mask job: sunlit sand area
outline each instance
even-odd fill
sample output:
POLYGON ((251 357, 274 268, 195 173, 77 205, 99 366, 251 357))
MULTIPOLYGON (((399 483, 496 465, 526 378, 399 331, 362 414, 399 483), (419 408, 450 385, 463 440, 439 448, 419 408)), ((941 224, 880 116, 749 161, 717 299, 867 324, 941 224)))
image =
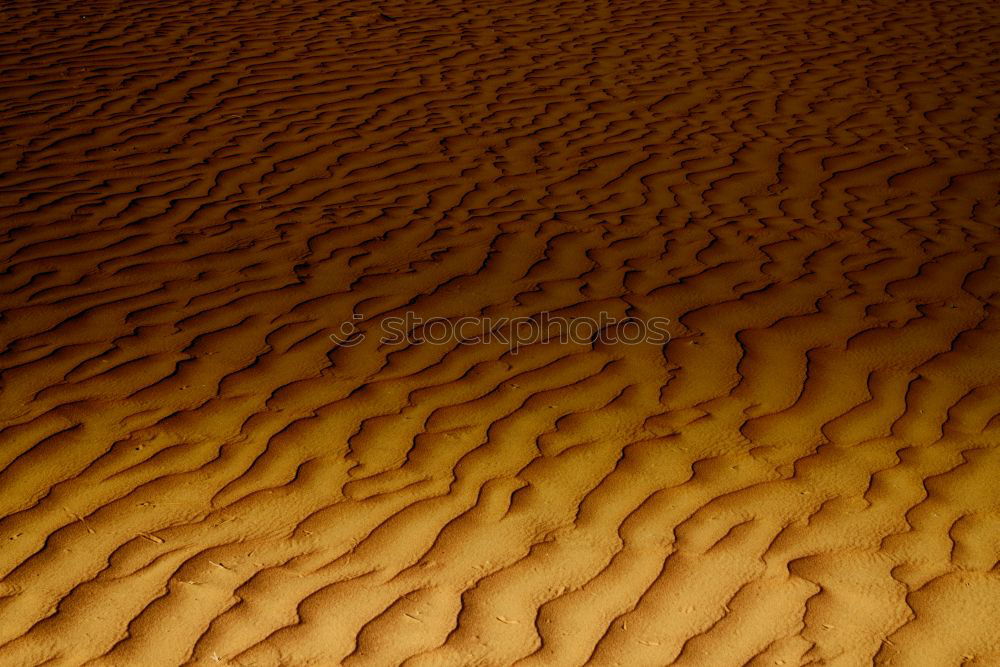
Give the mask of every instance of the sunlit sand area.
POLYGON ((559 1, 7 0, 0 16, 0 666, 170 667, 174 665, 412 667, 892 665, 902 667, 998 667, 1000 652, 1000 4, 985 1, 559 1))

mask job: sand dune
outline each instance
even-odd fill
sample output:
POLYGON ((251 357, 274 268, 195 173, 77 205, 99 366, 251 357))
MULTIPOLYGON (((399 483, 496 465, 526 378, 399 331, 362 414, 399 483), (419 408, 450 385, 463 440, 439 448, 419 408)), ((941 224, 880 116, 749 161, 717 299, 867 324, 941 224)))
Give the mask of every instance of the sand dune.
POLYGON ((475 665, 1000 665, 1000 83, 998 6, 980 2, 425 2, 90 2, 10 0, 2 11, 0 131, 0 665, 470 666, 475 665), (669 318, 670 342, 633 344, 601 338, 572 342, 384 343, 376 333, 406 313, 421 318, 669 318))

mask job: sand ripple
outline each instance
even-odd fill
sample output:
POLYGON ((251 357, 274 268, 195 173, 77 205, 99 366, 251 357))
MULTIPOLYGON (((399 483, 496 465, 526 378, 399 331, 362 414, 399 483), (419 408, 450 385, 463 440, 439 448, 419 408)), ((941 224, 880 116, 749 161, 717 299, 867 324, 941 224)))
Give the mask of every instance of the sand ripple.
POLYGON ((1000 665, 1000 204, 998 6, 987 2, 429 2, 94 2, 11 0, 2 7, 0 133, 0 665, 665 665, 1000 665), (578 344, 383 345, 372 335, 355 347, 336 346, 328 337, 357 313, 363 333, 409 311, 423 317, 526 316, 671 318, 669 345, 578 344))

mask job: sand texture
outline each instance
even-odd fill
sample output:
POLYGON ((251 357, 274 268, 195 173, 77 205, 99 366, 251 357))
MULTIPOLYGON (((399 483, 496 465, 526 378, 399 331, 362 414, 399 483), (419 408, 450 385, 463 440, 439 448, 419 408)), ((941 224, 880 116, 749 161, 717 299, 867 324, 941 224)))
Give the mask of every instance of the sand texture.
POLYGON ((937 667, 1000 666, 1000 3, 986 1, 770 1, 202 1, 6 0, 0 16, 0 666, 171 666, 178 665, 408 667, 892 665, 937 667), (406 312, 421 318, 669 318, 670 342, 575 341, 385 342, 373 334, 406 312), (356 326, 351 340, 335 339, 347 322, 356 326))

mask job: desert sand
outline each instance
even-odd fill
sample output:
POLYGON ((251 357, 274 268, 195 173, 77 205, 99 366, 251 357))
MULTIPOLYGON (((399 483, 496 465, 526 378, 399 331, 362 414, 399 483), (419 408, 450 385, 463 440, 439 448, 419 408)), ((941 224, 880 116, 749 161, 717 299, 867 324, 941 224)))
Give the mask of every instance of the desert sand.
POLYGON ((983 0, 819 2, 337 1, 87 2, 12 0, 2 5, 0 36, 0 665, 474 666, 1000 665, 1000 5, 983 0), (406 312, 421 318, 668 318, 670 342, 629 344, 616 340, 387 342, 373 334, 406 312))

